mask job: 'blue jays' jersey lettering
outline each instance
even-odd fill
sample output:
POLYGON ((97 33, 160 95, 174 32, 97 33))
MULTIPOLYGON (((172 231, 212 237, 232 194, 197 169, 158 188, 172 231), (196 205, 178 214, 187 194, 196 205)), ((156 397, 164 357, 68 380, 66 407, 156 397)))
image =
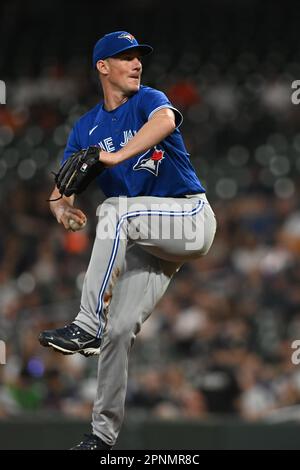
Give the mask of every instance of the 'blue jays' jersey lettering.
POLYGON ((178 128, 182 121, 182 116, 172 105, 164 93, 149 87, 141 86, 138 92, 113 111, 105 111, 102 102, 80 118, 75 124, 70 134, 64 155, 63 162, 73 153, 91 145, 96 145, 108 152, 115 152, 127 144, 156 111, 163 108, 170 108, 174 110, 176 117, 176 130, 156 146, 141 154, 129 159, 115 167, 105 170, 97 179, 102 190, 107 197, 124 195, 130 197, 142 196, 177 197, 189 194, 205 192, 192 166, 180 132, 178 128))

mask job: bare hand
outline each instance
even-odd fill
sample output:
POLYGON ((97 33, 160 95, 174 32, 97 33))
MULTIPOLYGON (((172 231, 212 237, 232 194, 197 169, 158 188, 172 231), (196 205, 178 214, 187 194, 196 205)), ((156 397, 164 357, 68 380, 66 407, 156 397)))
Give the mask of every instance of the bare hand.
POLYGON ((66 201, 64 199, 55 209, 55 215, 58 222, 63 225, 66 230, 72 230, 72 227, 70 225, 70 221, 71 219, 80 225, 84 226, 86 224, 87 218, 85 214, 79 209, 75 208, 66 201))

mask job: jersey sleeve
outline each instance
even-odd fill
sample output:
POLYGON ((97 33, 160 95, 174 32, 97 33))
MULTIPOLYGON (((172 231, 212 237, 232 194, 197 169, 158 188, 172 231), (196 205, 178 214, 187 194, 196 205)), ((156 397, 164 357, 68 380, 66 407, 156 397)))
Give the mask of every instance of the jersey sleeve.
POLYGON ((74 153, 82 149, 81 145, 80 145, 78 136, 77 123, 76 123, 72 129, 69 135, 62 160, 61 164, 62 163, 63 163, 74 153))
POLYGON ((166 95, 161 91, 150 88, 148 88, 144 93, 140 102, 142 110, 144 113, 145 120, 149 120, 155 112, 161 109, 165 108, 169 108, 173 110, 175 115, 175 121, 177 129, 181 125, 183 121, 183 117, 179 110, 174 107, 171 103, 166 95))

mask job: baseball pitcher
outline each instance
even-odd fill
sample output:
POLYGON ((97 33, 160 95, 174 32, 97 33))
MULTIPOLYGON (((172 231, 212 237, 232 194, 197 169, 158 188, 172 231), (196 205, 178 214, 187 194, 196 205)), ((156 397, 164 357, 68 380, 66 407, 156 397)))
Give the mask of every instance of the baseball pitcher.
POLYGON ((61 328, 42 332, 39 338, 40 343, 64 354, 80 353, 86 356, 99 354, 98 384, 92 419, 92 431, 73 450, 106 450, 114 447, 123 421, 128 371, 128 355, 139 330, 165 292, 172 277, 184 262, 201 257, 207 253, 212 245, 216 229, 215 216, 207 199, 205 190, 198 178, 192 165, 179 129, 183 118, 163 92, 141 85, 142 57, 153 51, 151 46, 138 43, 134 36, 124 30, 107 34, 96 43, 93 52, 93 66, 99 75, 104 99, 75 123, 67 143, 61 168, 55 176, 55 187, 51 195, 50 209, 59 223, 67 230, 78 230, 84 227, 87 216, 73 204, 75 196, 88 188, 89 183, 96 179, 106 198, 99 208, 96 236, 83 287, 80 308, 72 323, 61 328))

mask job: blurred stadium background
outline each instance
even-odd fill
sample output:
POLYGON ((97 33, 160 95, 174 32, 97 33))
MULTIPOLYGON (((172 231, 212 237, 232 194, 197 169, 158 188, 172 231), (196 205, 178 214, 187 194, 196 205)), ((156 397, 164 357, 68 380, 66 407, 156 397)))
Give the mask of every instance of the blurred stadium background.
POLYGON ((0 105, 0 179, 1 209, 0 240, 0 337, 7 345, 7 363, 0 366, 0 448, 65 448, 87 430, 95 389, 97 360, 74 356, 62 356, 40 347, 37 337, 40 330, 65 324, 77 313, 84 273, 87 266, 96 223, 95 210, 102 197, 96 187, 79 197, 77 204, 89 214, 88 227, 80 233, 68 233, 55 223, 46 201, 54 183, 49 172, 58 166, 68 134, 75 120, 99 101, 99 88, 91 66, 92 47, 98 38, 109 31, 125 29, 155 48, 153 55, 145 58, 143 83, 164 90, 184 115, 183 134, 194 165, 205 185, 218 219, 217 237, 209 255, 182 268, 138 337, 131 356, 126 418, 119 446, 125 448, 299 448, 300 392, 300 366, 292 363, 292 342, 300 337, 300 217, 299 194, 300 158, 300 107, 291 103, 292 81, 300 78, 299 24, 300 9, 296 2, 215 0, 194 2, 160 2, 156 0, 129 0, 108 5, 98 2, 50 2, 2 0, 0 8, 0 77, 7 85, 7 105, 0 105))

